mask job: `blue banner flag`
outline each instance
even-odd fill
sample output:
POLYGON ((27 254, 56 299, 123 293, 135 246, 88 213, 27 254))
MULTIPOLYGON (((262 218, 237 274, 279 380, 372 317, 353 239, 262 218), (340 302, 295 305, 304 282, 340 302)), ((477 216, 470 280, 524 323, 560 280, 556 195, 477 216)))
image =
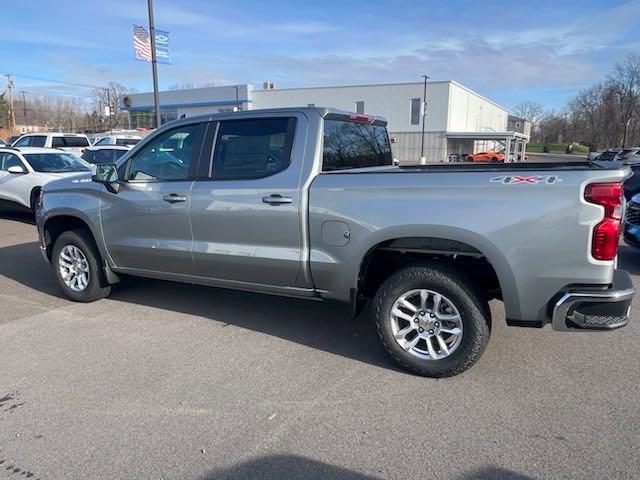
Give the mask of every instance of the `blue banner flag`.
POLYGON ((171 60, 169 46, 169 32, 165 31, 155 30, 156 50, 156 61, 159 63, 171 64, 171 60))

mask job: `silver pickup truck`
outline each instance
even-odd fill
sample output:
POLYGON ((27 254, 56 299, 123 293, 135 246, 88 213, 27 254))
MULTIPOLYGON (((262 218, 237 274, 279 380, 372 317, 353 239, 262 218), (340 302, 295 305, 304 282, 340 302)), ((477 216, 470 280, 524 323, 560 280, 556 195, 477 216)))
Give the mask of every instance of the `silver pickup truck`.
POLYGON ((72 300, 87 302, 106 297, 122 276, 131 275, 310 299, 346 302, 356 314, 368 300, 383 346, 402 367, 424 376, 441 377, 459 374, 477 361, 487 344, 492 326, 488 300, 502 299, 509 326, 543 327, 546 323, 561 331, 609 330, 627 325, 634 288, 627 273, 616 269, 617 248, 623 208, 622 183, 631 171, 617 164, 452 164, 394 167, 384 119, 320 108, 293 108, 192 117, 167 124, 135 146, 114 165, 96 165, 93 172, 46 184, 37 206, 37 223, 43 256, 52 265, 63 293, 72 300))

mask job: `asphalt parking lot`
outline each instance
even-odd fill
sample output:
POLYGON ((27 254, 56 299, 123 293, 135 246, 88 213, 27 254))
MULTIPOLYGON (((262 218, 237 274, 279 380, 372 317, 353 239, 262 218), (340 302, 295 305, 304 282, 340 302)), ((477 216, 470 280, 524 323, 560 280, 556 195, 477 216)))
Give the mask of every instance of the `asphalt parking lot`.
MULTIPOLYGON (((580 478, 637 479, 640 475, 640 348, 640 321, 637 308, 630 327, 605 334, 560 334, 549 330, 506 328, 501 303, 493 303, 494 327, 490 345, 479 363, 464 375, 442 381, 416 377, 397 369, 380 347, 366 314, 352 321, 341 306, 147 280, 132 280, 115 289, 111 297, 93 304, 75 304, 62 298, 49 267, 39 255, 36 231, 28 216, 4 213, 0 215, 0 479, 48 479, 340 479, 421 478, 467 480, 492 479, 571 479, 580 478)), ((640 251, 622 246, 619 263, 640 283, 640 251)))

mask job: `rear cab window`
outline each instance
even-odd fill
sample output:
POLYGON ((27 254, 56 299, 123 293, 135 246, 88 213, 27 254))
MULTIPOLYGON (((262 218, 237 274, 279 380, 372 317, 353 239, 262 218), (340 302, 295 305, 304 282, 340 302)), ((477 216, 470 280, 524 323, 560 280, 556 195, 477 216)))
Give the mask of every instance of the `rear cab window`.
POLYGON ((115 144, 121 146, 132 146, 137 144, 140 140, 141 139, 135 138, 117 138, 115 144))
POLYGON ((365 120, 361 121, 356 121, 340 118, 327 117, 324 121, 323 154, 323 161, 322 170, 326 171, 383 166, 391 166, 393 162, 391 147, 385 126, 365 120))
POLYGON ((64 136, 63 139, 66 147, 81 148, 88 147, 89 143, 86 137, 74 136, 64 136))

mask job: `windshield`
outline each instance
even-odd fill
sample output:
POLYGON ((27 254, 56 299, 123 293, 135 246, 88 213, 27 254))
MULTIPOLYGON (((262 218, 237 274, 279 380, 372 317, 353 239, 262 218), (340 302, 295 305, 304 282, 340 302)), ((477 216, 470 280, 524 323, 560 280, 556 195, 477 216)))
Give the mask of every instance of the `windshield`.
POLYGON ((135 145, 141 140, 138 138, 117 138, 116 141, 116 145, 129 146, 135 145))
POLYGON ((43 153, 41 154, 25 154, 24 156, 35 171, 40 172, 54 173, 63 172, 76 172, 89 171, 90 167, 87 163, 75 155, 64 153, 43 153))

